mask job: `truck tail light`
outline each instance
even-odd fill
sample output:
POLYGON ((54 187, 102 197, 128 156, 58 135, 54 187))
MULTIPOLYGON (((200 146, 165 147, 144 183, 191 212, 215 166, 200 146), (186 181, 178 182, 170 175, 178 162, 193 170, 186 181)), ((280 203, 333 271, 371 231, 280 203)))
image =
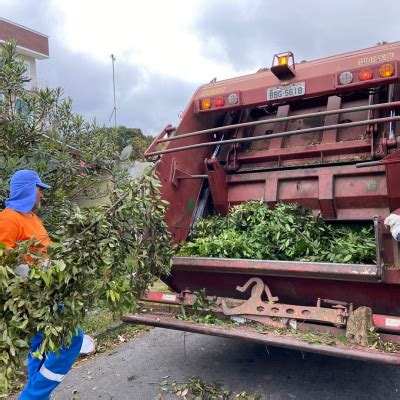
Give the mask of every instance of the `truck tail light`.
POLYGON ((200 103, 200 109, 202 110, 206 110, 211 108, 212 103, 210 99, 208 98, 204 98, 206 99, 202 99, 200 103))
POLYGON ((221 107, 225 105, 225 101, 223 97, 221 95, 220 97, 216 97, 214 100, 214 105, 217 107, 221 107))
POLYGON ((240 91, 223 94, 219 94, 215 96, 203 97, 198 100, 198 107, 196 107, 198 112, 205 111, 215 111, 219 109, 225 109, 230 107, 237 106, 240 102, 240 91))
POLYGON ((368 68, 362 68, 359 72, 359 77, 360 81, 364 81, 371 80, 373 77, 373 73, 372 69, 368 68))
POLYGON ((394 66, 391 64, 383 64, 379 69, 379 73, 382 78, 384 78, 392 76, 394 73, 394 66))
POLYGON ((353 80, 353 74, 351 72, 347 71, 346 71, 342 73, 341 74, 339 78, 340 83, 344 85, 345 84, 350 84, 353 80))
POLYGON ((228 96, 228 104, 231 105, 237 104, 239 100, 238 97, 239 96, 235 93, 233 93, 228 96))

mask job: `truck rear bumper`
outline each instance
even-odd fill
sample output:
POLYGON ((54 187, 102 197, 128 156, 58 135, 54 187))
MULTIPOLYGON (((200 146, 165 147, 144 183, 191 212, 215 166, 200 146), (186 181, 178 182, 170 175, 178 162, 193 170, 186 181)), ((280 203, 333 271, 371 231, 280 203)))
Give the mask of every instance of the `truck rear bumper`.
POLYGON ((136 314, 134 315, 126 315, 121 319, 127 323, 133 323, 146 325, 215 336, 242 340, 261 343, 266 345, 322 354, 330 356, 353 359, 363 361, 386 364, 400 365, 400 352, 386 353, 376 350, 354 346, 333 346, 321 344, 310 344, 293 337, 279 335, 272 332, 260 333, 243 326, 220 326, 179 320, 172 316, 168 316, 156 314, 136 314))

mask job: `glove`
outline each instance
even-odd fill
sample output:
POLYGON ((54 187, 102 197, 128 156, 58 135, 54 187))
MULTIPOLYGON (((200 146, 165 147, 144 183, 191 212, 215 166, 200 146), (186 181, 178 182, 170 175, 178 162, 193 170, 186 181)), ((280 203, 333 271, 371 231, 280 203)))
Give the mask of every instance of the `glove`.
POLYGON ((29 266, 26 264, 23 264, 16 266, 14 269, 15 274, 19 276, 24 278, 28 277, 29 271, 29 266))
POLYGON ((388 229, 390 229, 392 235, 395 240, 400 241, 400 209, 397 209, 392 213, 385 219, 384 224, 388 229))
POLYGON ((88 335, 84 334, 83 339, 82 345, 80 350, 80 354, 82 355, 86 355, 93 354, 96 350, 96 344, 95 340, 88 335))

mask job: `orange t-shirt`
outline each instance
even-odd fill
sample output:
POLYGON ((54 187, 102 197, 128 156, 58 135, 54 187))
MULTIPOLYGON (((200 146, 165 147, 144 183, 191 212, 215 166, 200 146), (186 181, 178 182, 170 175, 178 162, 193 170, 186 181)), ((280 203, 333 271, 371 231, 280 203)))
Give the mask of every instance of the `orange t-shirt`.
POLYGON ((51 240, 49 239, 48 234, 39 217, 35 213, 31 212, 25 214, 11 209, 7 208, 0 212, 0 242, 4 243, 7 248, 15 248, 17 242, 34 239, 36 242, 40 242, 38 248, 33 250, 40 250, 45 252, 48 245, 51 244, 51 240))

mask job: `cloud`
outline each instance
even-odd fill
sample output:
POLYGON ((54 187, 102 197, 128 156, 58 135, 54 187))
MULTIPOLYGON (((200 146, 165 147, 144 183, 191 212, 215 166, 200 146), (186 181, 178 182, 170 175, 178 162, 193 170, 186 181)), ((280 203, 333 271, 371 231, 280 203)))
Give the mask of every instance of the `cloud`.
POLYGON ((383 40, 392 41, 398 40, 398 17, 400 10, 400 3, 387 0, 381 0, 378 7, 373 7, 369 0, 337 0, 328 4, 324 1, 310 0, 282 2, 257 0, 251 1, 241 1, 221 0, 217 2, 206 2, 197 18, 195 27, 198 37, 202 39, 202 51, 205 56, 231 64, 237 73, 246 72, 255 72, 259 67, 271 65, 273 53, 289 50, 293 51, 298 61, 305 59, 309 60, 371 46, 383 40))
POLYGON ((131 92, 125 100, 125 104, 121 104, 120 109, 123 118, 128 118, 129 115, 133 115, 133 119, 135 126, 139 126, 141 120, 146 128, 143 132, 147 134, 157 134, 169 123, 176 125, 178 120, 178 115, 183 111, 191 96, 198 85, 181 80, 160 75, 153 75, 148 78, 152 81, 149 84, 131 92))
MULTIPOLYGON (((158 134, 167 123, 174 123, 180 110, 184 108, 191 92, 195 91, 195 86, 185 81, 158 74, 149 74, 141 68, 123 61, 119 61, 117 57, 115 64, 117 119, 118 124, 142 129, 146 134, 158 134)), ((53 43, 53 47, 52 59, 41 63, 40 74, 46 77, 46 82, 50 87, 59 85, 65 88, 65 95, 72 97, 74 110, 80 113, 87 119, 91 120, 95 117, 99 124, 113 125, 114 120, 110 118, 113 108, 112 63, 110 58, 101 63, 87 55, 69 51, 59 43, 53 43)))
POLYGON ((81 2, 77 14, 78 0, 63 1, 59 0, 0 0, 2 15, 6 18, 49 35, 50 59, 38 62, 39 80, 52 87, 63 86, 66 95, 73 98, 74 110, 90 120, 95 117, 100 124, 113 125, 109 120, 113 107, 112 73, 110 55, 111 51, 118 55, 115 66, 118 124, 140 128, 147 134, 158 134, 167 123, 175 123, 179 112, 184 109, 194 91, 201 83, 208 82, 215 76, 220 80, 240 74, 256 72, 260 67, 270 66, 273 53, 292 49, 298 62, 371 46, 382 40, 393 41, 399 39, 397 25, 400 3, 387 0, 381 0, 378 7, 373 7, 369 0, 337 1, 329 3, 315 0, 280 2, 269 0, 235 0, 170 2, 158 7, 156 2, 132 3, 116 0, 112 2, 81 2))
POLYGON ((16 2, 15 0, 0 0, 1 11, 2 17, 23 25, 47 35, 52 26, 54 26, 60 16, 55 15, 52 11, 51 0, 42 0, 38 1, 30 0, 20 0, 16 2))
MULTIPOLYGON (((64 88, 64 95, 73 98, 73 109, 82 115, 88 120, 96 119, 98 123, 112 126, 114 121, 109 119, 113 109, 112 67, 110 56, 106 56, 103 61, 86 52, 72 50, 73 45, 67 45, 59 27, 62 23, 62 16, 52 5, 50 1, 37 2, 27 0, 17 4, 2 3, 3 14, 6 18, 41 32, 49 36, 50 56, 49 60, 37 61, 39 84, 51 87, 60 86, 64 88)), ((148 71, 142 66, 134 65, 123 56, 117 58, 115 66, 117 109, 117 124, 140 128, 147 134, 158 134, 167 123, 175 123, 179 112, 184 109, 185 105, 198 84, 163 74, 148 71)))

